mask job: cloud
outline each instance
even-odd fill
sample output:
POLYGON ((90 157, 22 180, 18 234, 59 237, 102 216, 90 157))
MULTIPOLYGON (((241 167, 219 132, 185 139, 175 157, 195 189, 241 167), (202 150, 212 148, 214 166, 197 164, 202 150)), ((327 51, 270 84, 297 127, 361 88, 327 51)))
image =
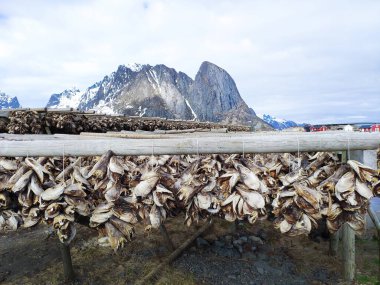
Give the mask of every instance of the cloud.
POLYGON ((165 64, 194 77, 202 61, 208 60, 226 69, 235 80, 243 98, 257 113, 266 113, 303 122, 351 121, 364 119, 380 121, 380 39, 377 34, 380 29, 380 2, 367 0, 359 2, 342 0, 334 1, 234 1, 222 0, 216 5, 214 1, 120 1, 115 0, 105 1, 42 1, 15 0, 2 2, 0 13, 0 89, 11 95, 18 97, 23 106, 44 106, 50 95, 75 85, 84 89, 116 69, 119 64, 135 63, 165 64))

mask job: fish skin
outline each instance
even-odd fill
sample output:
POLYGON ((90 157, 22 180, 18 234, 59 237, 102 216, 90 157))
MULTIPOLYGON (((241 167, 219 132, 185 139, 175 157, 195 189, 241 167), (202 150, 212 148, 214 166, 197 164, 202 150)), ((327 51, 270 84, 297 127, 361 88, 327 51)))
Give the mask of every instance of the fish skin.
POLYGON ((370 188, 367 185, 367 183, 365 183, 356 178, 355 187, 356 192, 358 193, 365 198, 369 200, 370 199, 373 197, 374 197, 374 195, 370 188))
POLYGON ((148 171, 150 172, 146 172, 141 176, 141 180, 132 190, 133 196, 145 198, 154 188, 158 182, 159 180, 159 176, 157 172, 153 171, 148 171))
POLYGON ((51 173, 46 170, 42 165, 32 158, 27 158, 23 161, 25 161, 26 165, 30 167, 35 173, 39 179, 42 184, 44 181, 44 174, 49 174, 47 175, 51 176, 51 173))
POLYGON ((0 169, 2 168, 7 171, 14 171, 18 169, 18 165, 16 161, 8 159, 2 158, 0 160, 0 169))
POLYGON ((27 170, 29 171, 25 172, 13 186, 12 188, 12 192, 16 193, 24 189, 28 184, 30 180, 33 173, 33 171, 31 170, 27 170))
POLYGON ((120 248, 124 247, 124 246, 127 241, 123 234, 112 224, 113 223, 108 222, 106 223, 105 224, 105 228, 110 244, 112 248, 115 252, 120 248))
POLYGON ((105 153, 105 154, 101 156, 99 160, 93 167, 88 174, 87 179, 91 177, 91 176, 95 176, 96 178, 103 179, 107 172, 107 168, 109 164, 111 157, 115 154, 110 150, 105 153))
POLYGON ((253 191, 247 191, 240 188, 240 189, 237 190, 238 192, 244 200, 245 202, 249 204, 249 206, 253 207, 254 209, 258 209, 266 207, 265 206, 265 201, 263 197, 260 193, 253 191))
POLYGON ((258 177, 250 170, 246 167, 240 164, 236 164, 236 166, 235 166, 238 170, 242 181, 247 187, 253 190, 259 190, 260 186, 260 181, 258 177))
POLYGON ((161 212, 158 206, 154 205, 153 205, 149 214, 149 219, 151 224, 153 228, 159 228, 162 222, 161 212))
POLYGON ((42 193, 44 191, 39 180, 37 178, 35 174, 33 174, 31 178, 31 180, 29 186, 28 186, 33 193, 37 196, 39 197, 42 193))
POLYGON ((41 199, 47 201, 55 200, 59 199, 62 194, 63 194, 65 187, 65 183, 62 182, 62 183, 57 184, 54 186, 45 190, 45 191, 41 193, 41 199))

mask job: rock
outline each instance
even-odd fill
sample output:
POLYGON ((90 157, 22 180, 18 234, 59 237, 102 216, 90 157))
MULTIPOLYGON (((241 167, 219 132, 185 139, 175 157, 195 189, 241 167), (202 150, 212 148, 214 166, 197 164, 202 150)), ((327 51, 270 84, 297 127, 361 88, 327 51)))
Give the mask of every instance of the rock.
POLYGON ((221 241, 216 240, 215 242, 214 240, 214 245, 217 247, 224 247, 225 245, 225 243, 221 241))
POLYGON ((239 239, 237 240, 235 240, 232 242, 235 247, 239 245, 242 245, 244 243, 239 239))
POLYGON ((228 275, 227 278, 232 279, 236 279, 238 278, 234 275, 228 275))
POLYGON ((243 252, 242 257, 242 258, 247 259, 249 259, 256 260, 256 256, 253 252, 249 252, 250 251, 246 252, 243 252))
POLYGON ((248 242, 248 238, 246 236, 242 236, 241 238, 240 236, 240 240, 244 243, 248 242))
POLYGON ((262 229, 261 228, 258 232, 258 236, 263 240, 267 240, 268 236, 264 230, 262 229))
POLYGON ((224 238, 224 239, 226 242, 227 243, 231 243, 233 238, 231 235, 226 235, 224 238))
POLYGON ((231 249, 230 249, 223 247, 218 247, 214 245, 211 247, 211 251, 220 256, 225 257, 231 258, 236 257, 240 257, 240 255, 237 250, 233 248, 231 249))
POLYGON ((199 238, 196 239, 196 244, 198 248, 204 248, 209 246, 209 243, 204 239, 199 237, 199 238))
POLYGON ((283 272, 282 274, 282 271, 274 268, 273 267, 270 271, 271 274, 279 276, 282 276, 283 272))
POLYGON ((256 267, 257 272, 261 275, 263 275, 265 273, 264 269, 260 267, 256 267))
POLYGON ((259 237, 255 236, 249 236, 249 238, 253 243, 257 243, 262 245, 263 244, 264 244, 263 240, 259 237))
POLYGON ((188 250, 191 252, 196 252, 197 250, 195 246, 193 246, 188 250))

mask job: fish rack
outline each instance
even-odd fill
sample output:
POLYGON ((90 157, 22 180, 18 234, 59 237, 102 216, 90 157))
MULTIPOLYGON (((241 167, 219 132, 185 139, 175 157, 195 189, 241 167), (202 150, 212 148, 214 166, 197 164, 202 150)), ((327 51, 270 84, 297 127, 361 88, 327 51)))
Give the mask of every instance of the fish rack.
POLYGON ((251 127, 246 125, 235 125, 203 121, 171 119, 158 117, 148 117, 130 116, 119 114, 115 114, 109 115, 97 113, 93 110, 84 111, 71 108, 62 109, 48 108, 20 108, 18 109, 12 109, 0 110, 0 132, 4 132, 24 134, 50 134, 54 133, 77 134, 84 130, 91 132, 100 132, 130 130, 132 131, 141 130, 151 131, 156 130, 184 130, 193 129, 207 131, 214 129, 223 129, 230 131, 242 131, 246 132, 251 131, 251 127), (22 131, 14 127, 18 125, 23 125, 22 131), (76 123, 80 128, 75 128, 76 123), (30 116, 30 122, 27 121, 30 116), (58 124, 55 120, 59 120, 58 124), (31 125, 27 127, 25 125, 31 125))
MULTIPOLYGON (((99 156, 111 149, 116 155, 151 155, 174 154, 213 154, 220 153, 229 154, 302 152, 317 151, 339 151, 347 155, 352 159, 360 161, 376 169, 376 151, 380 144, 380 133, 338 132, 310 133, 282 133, 274 132, 252 133, 211 133, 194 131, 186 134, 140 133, 138 137, 132 137, 130 132, 97 134, 85 133, 78 135, 24 135, 0 134, 0 156, 13 157, 42 156, 99 156)), ((346 280, 353 281, 355 274, 355 234, 348 224, 343 224, 343 233, 344 276, 346 280)), ((68 246, 62 246, 62 253, 65 263, 66 276, 72 275, 72 267, 68 246)), ((337 252, 338 238, 338 233, 331 238, 330 248, 333 254, 337 252)), ((176 256, 171 255, 167 262, 176 256)), ((177 249, 174 254, 180 254, 177 249)))

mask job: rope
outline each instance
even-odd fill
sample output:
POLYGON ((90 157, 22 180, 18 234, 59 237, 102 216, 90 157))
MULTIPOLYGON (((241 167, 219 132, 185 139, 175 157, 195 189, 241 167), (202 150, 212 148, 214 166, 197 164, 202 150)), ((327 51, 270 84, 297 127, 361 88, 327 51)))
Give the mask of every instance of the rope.
POLYGON ((298 134, 297 137, 297 148, 298 162, 298 167, 299 169, 301 165, 300 154, 300 144, 298 134))
POLYGON ((65 146, 63 143, 63 162, 62 160, 63 166, 63 180, 65 184, 65 161, 64 163, 65 157, 65 146))
POLYGON ((242 144, 243 150, 242 151, 242 155, 244 159, 245 153, 245 142, 243 139, 242 144))

